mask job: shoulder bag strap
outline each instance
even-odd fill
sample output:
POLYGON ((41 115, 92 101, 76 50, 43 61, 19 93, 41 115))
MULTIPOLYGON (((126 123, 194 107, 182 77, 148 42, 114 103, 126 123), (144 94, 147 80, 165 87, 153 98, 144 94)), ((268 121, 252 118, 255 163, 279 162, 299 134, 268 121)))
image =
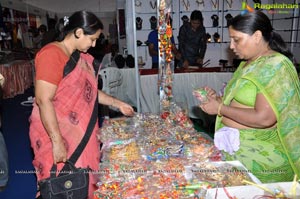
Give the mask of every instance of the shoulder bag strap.
MULTIPOLYGON (((74 165, 85 147, 87 143, 88 142, 94 128, 97 120, 98 100, 96 100, 95 103, 94 108, 92 113, 91 118, 88 125, 85 133, 80 143, 75 150, 69 159, 74 165)), ((98 99, 97 97, 96 99, 98 99)))
MULTIPOLYGON (((85 133, 81 141, 71 156, 68 161, 74 164, 74 166, 76 162, 86 145, 89 140, 90 137, 95 126, 98 116, 98 97, 96 97, 96 98, 93 111, 85 133)), ((75 68, 80 56, 80 52, 79 51, 75 51, 71 56, 66 65, 64 69, 63 75, 64 77, 70 73, 75 68)), ((95 61, 93 64, 94 68, 98 66, 99 68, 100 63, 95 61)), ((62 169, 62 171, 66 169, 67 168, 66 163, 62 169)), ((94 72, 97 73, 97 71, 94 72)))
POLYGON ((78 50, 74 51, 71 55, 70 58, 66 64, 64 68, 63 75, 63 77, 67 76, 70 72, 72 72, 74 68, 75 68, 80 57, 80 52, 78 50))
MULTIPOLYGON (((76 162, 86 145, 89 140, 90 137, 95 126, 97 119, 98 101, 97 99, 99 98, 96 98, 96 99, 93 111, 91 117, 91 118, 88 125, 85 133, 81 141, 71 156, 68 161, 74 164, 74 166, 76 162)), ((65 164, 63 168, 62 167, 62 171, 66 170, 69 167, 65 164)))

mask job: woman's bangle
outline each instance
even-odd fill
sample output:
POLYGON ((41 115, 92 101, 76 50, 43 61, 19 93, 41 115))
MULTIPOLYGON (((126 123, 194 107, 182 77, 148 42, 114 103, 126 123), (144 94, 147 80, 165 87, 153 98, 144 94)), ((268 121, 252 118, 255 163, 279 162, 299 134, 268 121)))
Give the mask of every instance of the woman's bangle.
POLYGON ((115 103, 115 99, 113 97, 111 106, 114 107, 115 103))
POLYGON ((222 117, 221 111, 222 105, 223 107, 223 103, 220 103, 218 107, 218 111, 217 115, 220 117, 222 117))

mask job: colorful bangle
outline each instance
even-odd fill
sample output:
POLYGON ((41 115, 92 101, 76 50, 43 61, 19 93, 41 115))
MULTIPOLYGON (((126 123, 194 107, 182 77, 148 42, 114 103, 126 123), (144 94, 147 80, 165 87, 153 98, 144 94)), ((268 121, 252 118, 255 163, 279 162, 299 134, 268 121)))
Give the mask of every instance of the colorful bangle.
POLYGON ((218 107, 218 111, 217 115, 220 117, 222 117, 221 111, 222 105, 223 107, 223 103, 220 103, 218 107))

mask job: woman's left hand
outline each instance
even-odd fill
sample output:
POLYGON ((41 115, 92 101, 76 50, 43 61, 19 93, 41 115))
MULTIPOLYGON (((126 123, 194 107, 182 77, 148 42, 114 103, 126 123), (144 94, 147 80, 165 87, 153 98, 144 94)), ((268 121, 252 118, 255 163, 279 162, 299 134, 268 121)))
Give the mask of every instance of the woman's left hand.
POLYGON ((209 96, 213 98, 217 98, 217 94, 215 90, 207 86, 204 86, 204 90, 207 91, 207 96, 209 96))

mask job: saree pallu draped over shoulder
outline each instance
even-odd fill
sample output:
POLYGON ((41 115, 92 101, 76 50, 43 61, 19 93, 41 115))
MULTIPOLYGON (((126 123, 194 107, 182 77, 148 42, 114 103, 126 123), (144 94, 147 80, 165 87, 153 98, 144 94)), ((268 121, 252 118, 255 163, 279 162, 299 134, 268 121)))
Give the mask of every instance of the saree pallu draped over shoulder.
MULTIPOLYGON (((241 64, 226 87, 223 99, 224 105, 229 105, 238 90, 243 89, 243 82, 246 80, 252 82, 265 97, 275 113, 277 120, 276 127, 271 129, 240 129, 240 150, 232 156, 225 153, 227 160, 240 160, 246 167, 249 170, 264 183, 271 182, 275 182, 292 181, 295 174, 300 175, 300 88, 298 76, 294 66, 288 58, 278 53, 274 54, 262 57, 250 64, 244 67, 245 63, 241 64)), ((221 121, 221 117, 217 116, 216 123, 216 130, 224 126, 221 121)))
MULTIPOLYGON (((62 79, 58 86, 53 102, 59 127, 67 149, 69 158, 80 142, 85 132, 91 116, 98 91, 97 86, 97 82, 92 64, 93 58, 89 55, 81 54, 80 58, 76 66, 72 72, 62 79), (81 64, 89 65, 90 70, 83 68, 81 64)), ((44 127, 40 118, 38 107, 35 103, 33 109, 30 119, 30 135, 31 145, 34 151, 35 156, 33 162, 35 168, 38 181, 50 177, 49 173, 53 163, 52 144, 44 127)), ((98 125, 95 125, 91 136, 85 148, 76 163, 76 167, 89 167, 95 171, 99 170, 100 154, 100 144, 97 138, 98 125)), ((93 198, 93 192, 96 190, 95 181, 91 173, 90 174, 89 198, 93 198)), ((61 170, 64 164, 57 164, 57 170, 61 170)))

